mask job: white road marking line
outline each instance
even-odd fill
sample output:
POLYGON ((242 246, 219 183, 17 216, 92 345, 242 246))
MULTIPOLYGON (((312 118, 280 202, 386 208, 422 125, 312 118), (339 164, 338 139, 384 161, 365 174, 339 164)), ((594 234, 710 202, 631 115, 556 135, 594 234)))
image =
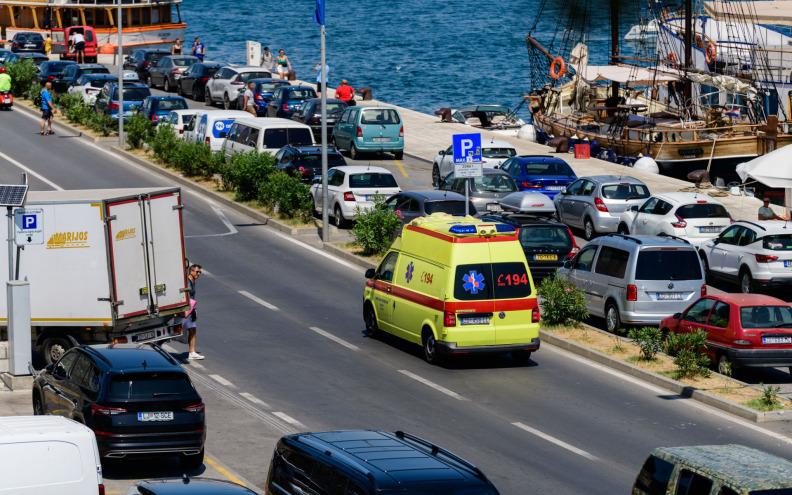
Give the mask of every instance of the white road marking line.
POLYGON ((360 348, 336 336, 317 327, 310 327, 311 330, 333 341, 354 351, 360 350, 360 348))
POLYGON ((237 291, 242 295, 267 308, 275 311, 279 311, 279 308, 253 295, 246 291, 237 291))
POLYGON ((305 425, 304 425, 297 420, 293 418, 282 412, 274 412, 270 413, 285 421, 299 428, 306 429, 305 425))
POLYGON ((398 370, 398 372, 445 394, 449 396, 458 400, 468 400, 460 395, 448 389, 417 375, 406 370, 398 370))
POLYGON ((322 250, 306 244, 277 231, 273 230, 265 230, 265 231, 280 237, 303 248, 313 252, 337 263, 357 271, 363 270, 358 266, 338 258, 331 254, 322 250))
POLYGON ((236 386, 226 379, 219 375, 214 374, 212 375, 207 375, 211 378, 222 385, 227 387, 230 388, 237 388, 236 386))
POLYGON ((189 365, 194 368, 203 370, 205 367, 196 361, 194 360, 190 361, 189 360, 189 365))
MULTIPOLYGON (((645 382, 641 380, 586 359, 568 351, 547 344, 547 349, 564 355, 564 356, 601 371, 649 390, 659 395, 667 395, 672 392, 666 389, 645 382)), ((723 419, 728 420, 741 426, 763 434, 790 445, 792 445, 792 438, 787 437, 776 432, 763 428, 752 422, 748 421, 692 399, 682 401, 682 403, 700 409, 710 415, 715 415, 723 419)))
POLYGON ((54 189, 59 191, 63 191, 63 188, 36 172, 4 153, 0 153, 0 157, 1 157, 24 171, 30 175, 42 181, 50 186, 54 189))
POLYGON ((270 407, 268 404, 249 393, 245 392, 244 392, 239 394, 239 395, 243 397, 249 401, 259 405, 265 409, 269 409, 270 407))
POLYGON ((190 235, 184 237, 186 238, 216 237, 237 234, 238 230, 234 226, 227 218, 224 213, 222 208, 208 200, 207 201, 210 206, 215 212, 219 218, 224 224, 228 228, 228 232, 216 234, 190 235))
POLYGON ((598 461, 597 457, 583 450, 573 446, 565 442, 526 425, 520 422, 516 422, 511 424, 523 430, 539 437, 574 453, 594 461, 598 461))

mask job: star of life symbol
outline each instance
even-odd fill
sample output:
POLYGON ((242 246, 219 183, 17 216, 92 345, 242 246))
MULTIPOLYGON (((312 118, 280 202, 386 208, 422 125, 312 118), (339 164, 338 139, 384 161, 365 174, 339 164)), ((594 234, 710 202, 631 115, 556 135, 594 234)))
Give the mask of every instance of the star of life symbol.
POLYGON ((414 267, 414 263, 412 262, 411 261, 407 267, 407 270, 405 276, 407 283, 411 282, 412 276, 413 278, 414 267))
POLYGON ((474 270, 467 274, 462 276, 464 283, 463 288, 472 294, 477 294, 477 292, 484 289, 485 285, 483 282, 485 277, 474 270))

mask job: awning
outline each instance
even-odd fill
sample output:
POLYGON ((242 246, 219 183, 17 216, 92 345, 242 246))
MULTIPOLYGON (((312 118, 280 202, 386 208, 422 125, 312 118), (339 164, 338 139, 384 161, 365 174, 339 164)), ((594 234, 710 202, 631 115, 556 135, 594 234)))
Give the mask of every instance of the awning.
POLYGON ((792 145, 788 145, 744 163, 737 165, 736 171, 744 183, 749 177, 771 188, 792 188, 792 169, 789 165, 792 161, 792 145))
POLYGON ((704 9, 706 14, 716 21, 746 22, 752 24, 771 24, 792 26, 792 1, 760 1, 756 2, 710 1, 704 3, 704 9))
POLYGON ((621 83, 628 83, 634 86, 642 86, 675 81, 679 81, 681 78, 679 73, 665 68, 661 69, 649 68, 625 65, 616 65, 594 66, 590 65, 581 69, 581 76, 588 81, 615 81, 621 83))

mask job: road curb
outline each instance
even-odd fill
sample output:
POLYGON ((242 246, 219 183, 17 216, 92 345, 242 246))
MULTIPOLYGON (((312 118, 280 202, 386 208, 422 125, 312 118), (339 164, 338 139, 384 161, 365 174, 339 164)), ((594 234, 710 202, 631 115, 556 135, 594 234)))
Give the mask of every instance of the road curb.
POLYGON ((376 268, 377 264, 373 262, 349 252, 330 243, 323 243, 323 249, 336 256, 353 263, 363 268, 376 268))
MULTIPOLYGON (((118 141, 118 137, 112 137, 100 138, 94 137, 81 130, 66 123, 62 120, 58 118, 53 118, 53 124, 65 129, 73 134, 77 137, 93 143, 107 143, 115 141, 118 141)), ((40 111, 25 104, 20 102, 14 107, 32 115, 39 116, 40 111)))
POLYGON ((680 396, 695 400, 729 413, 754 422, 760 423, 780 421, 792 421, 792 412, 785 411, 760 412, 726 400, 706 392, 654 373, 618 359, 601 352, 581 345, 544 330, 540 330, 542 340, 547 343, 563 349, 641 380, 668 390, 680 396))
MULTIPOLYGON (((300 237, 308 235, 318 235, 321 239, 321 227, 317 226, 313 228, 294 228, 270 217, 265 214, 241 204, 201 185, 195 183, 189 179, 126 151, 117 146, 112 146, 111 151, 122 157, 170 179, 184 186, 206 195, 221 204, 253 218, 263 224, 290 235, 300 237)), ((337 229, 330 225, 330 235, 337 233, 337 229)))

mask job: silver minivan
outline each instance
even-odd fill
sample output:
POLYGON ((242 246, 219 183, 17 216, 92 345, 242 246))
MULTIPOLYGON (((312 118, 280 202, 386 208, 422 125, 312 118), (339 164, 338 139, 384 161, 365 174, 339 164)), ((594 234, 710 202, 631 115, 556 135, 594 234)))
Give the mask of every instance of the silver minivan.
POLYGON ((611 175, 581 177, 553 198, 559 220, 569 226, 582 229, 585 240, 590 240, 599 233, 608 233, 617 232, 621 213, 630 207, 642 205, 650 195, 649 188, 641 181, 636 178, 611 175))
POLYGON ((684 240, 667 236, 628 236, 617 234, 610 234, 590 241, 572 260, 566 262, 558 272, 558 276, 565 278, 584 291, 588 310, 592 315, 604 317, 609 331, 618 332, 623 325, 658 325, 663 318, 685 309, 694 301, 707 293, 701 262, 694 247, 684 240))

